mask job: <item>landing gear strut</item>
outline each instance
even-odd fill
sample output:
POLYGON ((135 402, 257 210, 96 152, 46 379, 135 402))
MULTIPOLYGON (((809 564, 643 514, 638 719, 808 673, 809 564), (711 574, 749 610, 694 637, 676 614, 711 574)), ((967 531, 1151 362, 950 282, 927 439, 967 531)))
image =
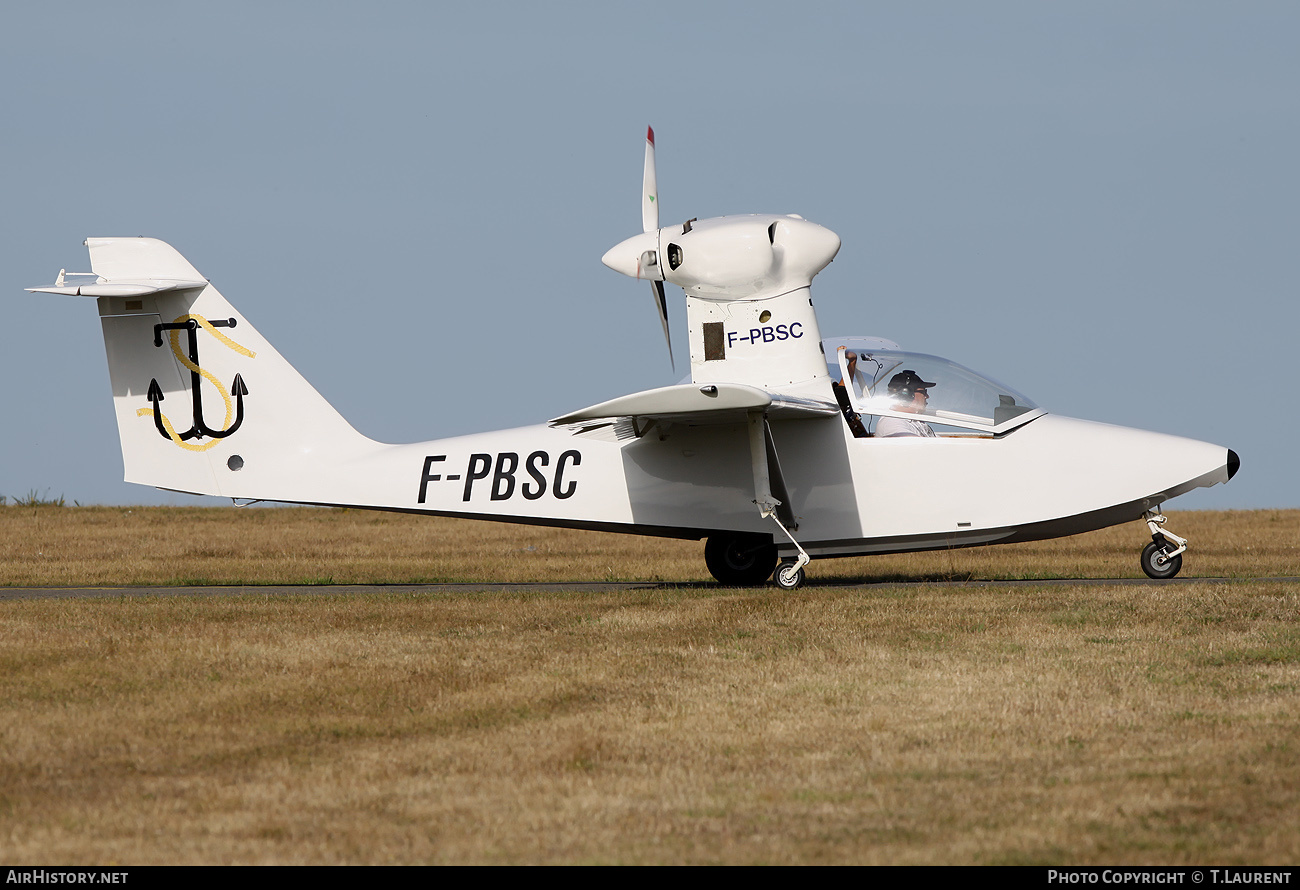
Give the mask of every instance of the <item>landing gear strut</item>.
POLYGON ((757 506, 763 519, 772 519, 791 542, 798 553, 797 558, 783 561, 774 574, 773 580, 782 590, 793 590, 803 585, 805 577, 804 568, 812 559, 794 537, 792 531, 798 528, 797 520, 789 504, 789 497, 765 413, 752 411, 747 415, 755 496, 752 502, 757 506), (781 495, 777 497, 773 490, 773 483, 781 495))
POLYGON ((1152 542, 1146 545, 1141 555, 1141 566, 1145 574, 1150 578, 1160 580, 1172 578, 1178 574, 1182 565, 1182 553, 1187 550, 1187 540, 1164 529, 1163 524, 1168 518, 1156 511, 1146 511, 1144 518, 1152 534, 1152 542))

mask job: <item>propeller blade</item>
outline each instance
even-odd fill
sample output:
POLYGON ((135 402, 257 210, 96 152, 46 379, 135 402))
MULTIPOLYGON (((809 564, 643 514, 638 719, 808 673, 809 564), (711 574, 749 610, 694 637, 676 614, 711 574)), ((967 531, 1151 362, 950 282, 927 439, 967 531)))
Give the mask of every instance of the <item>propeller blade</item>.
POLYGON ((658 280, 651 280, 652 290, 668 350, 672 367, 675 372, 675 361, 673 357, 667 311, 667 306, 663 281, 658 280))
POLYGON ((656 231, 659 227, 659 217, 656 170, 655 165, 655 146, 653 128, 647 127, 647 134, 642 201, 643 232, 656 231))

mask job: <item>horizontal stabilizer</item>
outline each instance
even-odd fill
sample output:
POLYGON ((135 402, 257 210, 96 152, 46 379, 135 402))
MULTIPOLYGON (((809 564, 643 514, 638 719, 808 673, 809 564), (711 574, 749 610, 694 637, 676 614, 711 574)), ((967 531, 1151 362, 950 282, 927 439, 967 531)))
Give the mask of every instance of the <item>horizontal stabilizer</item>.
POLYGON ((776 394, 749 385, 726 383, 711 384, 682 384, 643 391, 614 399, 550 420, 550 426, 567 426, 602 421, 612 422, 629 418, 644 420, 663 420, 698 425, 744 422, 751 411, 764 411, 771 419, 782 420, 837 416, 841 411, 836 403, 776 394))
POLYGON ((27 288, 26 291, 90 297, 131 297, 151 295, 169 291, 179 291, 205 288, 209 282, 171 246, 156 239, 137 237, 133 238, 89 238, 84 242, 90 252, 93 273, 66 273, 61 270, 53 286, 27 288), (65 284, 65 277, 94 276, 93 282, 85 284, 65 284))
POLYGON ((145 280, 120 280, 82 285, 72 285, 25 288, 29 292, 38 292, 76 296, 99 297, 129 297, 150 295, 166 291, 202 288, 209 283, 205 280, 176 280, 149 279, 145 280))

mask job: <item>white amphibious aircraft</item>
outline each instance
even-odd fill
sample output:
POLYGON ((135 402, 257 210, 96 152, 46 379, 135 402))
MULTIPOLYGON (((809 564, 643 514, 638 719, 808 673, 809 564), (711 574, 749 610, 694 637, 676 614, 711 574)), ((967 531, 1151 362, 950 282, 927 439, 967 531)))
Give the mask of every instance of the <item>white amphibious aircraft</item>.
POLYGON ((102 323, 127 480, 168 490, 243 499, 344 506, 706 540, 705 564, 722 584, 800 586, 809 558, 926 550, 1052 538, 1144 518, 1152 535, 1140 563, 1152 578, 1176 575, 1188 542, 1163 528, 1162 502, 1198 487, 1229 481, 1240 464, 1234 451, 1199 441, 1054 416, 1010 388, 942 358, 907 352, 883 339, 822 340, 810 293, 811 279, 837 255, 839 236, 794 214, 724 217, 659 227, 652 130, 647 139, 642 211, 644 231, 609 250, 603 262, 618 272, 650 281, 666 338, 669 332, 663 282, 686 291, 691 382, 621 396, 534 426, 413 444, 385 445, 359 434, 184 257, 163 241, 146 238, 89 238, 92 273, 60 273, 54 285, 29 290, 96 298, 102 323))

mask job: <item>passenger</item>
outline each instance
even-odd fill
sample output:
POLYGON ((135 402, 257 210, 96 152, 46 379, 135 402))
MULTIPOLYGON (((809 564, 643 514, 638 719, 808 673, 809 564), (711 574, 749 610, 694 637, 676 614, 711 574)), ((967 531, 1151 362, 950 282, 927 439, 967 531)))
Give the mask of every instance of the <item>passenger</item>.
POLYGON ((845 364, 847 368, 847 375, 845 381, 833 381, 832 388, 843 414, 850 429, 855 437, 867 437, 870 436, 861 420, 860 416, 852 407, 849 396, 848 385, 852 383, 856 395, 861 397, 863 377, 856 369, 857 355, 854 351, 847 351, 845 355, 845 364))
POLYGON ((858 356, 856 352, 850 350, 845 352, 845 363, 847 370, 847 376, 843 382, 846 388, 851 385, 853 396, 858 399, 863 399, 867 393, 868 386, 866 377, 858 368, 857 364, 858 356))
MULTIPOLYGON (((919 414, 924 412, 928 403, 928 389, 936 384, 925 381, 912 370, 905 370, 892 377, 888 385, 889 394, 899 402, 893 408, 901 412, 919 414)), ((875 437, 903 437, 907 436, 928 437, 938 437, 930 425, 924 421, 885 416, 879 419, 876 425, 875 437)))

